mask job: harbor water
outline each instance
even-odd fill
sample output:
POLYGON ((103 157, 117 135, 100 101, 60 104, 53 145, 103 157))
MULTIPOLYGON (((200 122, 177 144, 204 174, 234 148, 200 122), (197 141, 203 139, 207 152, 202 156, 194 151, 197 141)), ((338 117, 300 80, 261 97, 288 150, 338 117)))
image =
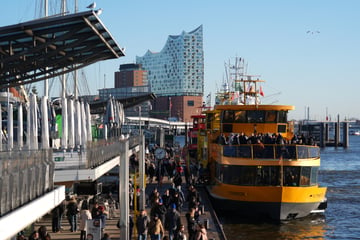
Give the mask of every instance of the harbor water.
POLYGON ((259 222, 249 222, 243 219, 240 219, 235 216, 222 216, 218 213, 221 222, 225 233, 228 239, 234 240, 241 239, 268 239, 266 240, 276 239, 360 239, 360 136, 350 136, 350 147, 345 149, 341 147, 328 147, 321 150, 320 184, 328 187, 327 193, 328 207, 324 214, 312 215, 302 219, 279 223, 259 222))

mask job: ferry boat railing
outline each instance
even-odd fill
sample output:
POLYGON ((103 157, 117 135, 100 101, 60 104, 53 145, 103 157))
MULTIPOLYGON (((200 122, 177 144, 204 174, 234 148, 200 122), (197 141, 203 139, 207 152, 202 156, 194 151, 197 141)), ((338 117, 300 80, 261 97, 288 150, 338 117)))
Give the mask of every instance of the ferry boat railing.
POLYGON ((24 150, 18 151, 0 152, 0 216, 1 216, 17 208, 54 189, 54 184, 53 180, 54 172, 54 163, 52 160, 52 152, 51 148, 46 150, 24 150))
POLYGON ((256 144, 247 144, 245 145, 222 145, 222 155, 226 157, 243 158, 258 159, 267 160, 274 159, 278 159, 281 157, 285 160, 309 159, 312 158, 320 158, 320 148, 316 146, 305 145, 287 144, 282 145, 274 144, 264 144, 263 146, 256 144))

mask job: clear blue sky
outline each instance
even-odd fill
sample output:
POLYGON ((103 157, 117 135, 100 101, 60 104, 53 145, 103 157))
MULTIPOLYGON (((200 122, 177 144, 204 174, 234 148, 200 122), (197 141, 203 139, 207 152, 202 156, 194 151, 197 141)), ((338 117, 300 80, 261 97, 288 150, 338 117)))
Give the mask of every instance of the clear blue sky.
MULTIPOLYGON (((118 70, 120 64, 135 62, 136 56, 143 56, 148 49, 156 52, 161 51, 169 35, 179 35, 183 31, 190 32, 202 24, 204 33, 205 75, 205 96, 209 93, 214 94, 223 81, 224 71, 224 63, 237 57, 243 57, 248 62, 248 74, 259 75, 267 82, 263 86, 265 97, 262 102, 289 105, 295 105, 296 110, 291 113, 290 118, 301 119, 305 118, 305 109, 309 106, 311 119, 324 120, 327 111, 333 121, 339 113, 341 118, 360 118, 360 35, 360 0, 304 0, 300 1, 280 0, 226 0, 222 1, 208 0, 184 0, 180 1, 170 0, 97 0, 97 9, 102 8, 103 12, 100 18, 120 46, 126 48, 126 56, 119 59, 97 63, 87 68, 85 72, 92 95, 100 88, 114 86, 114 72, 118 70), (311 30, 314 34, 306 33, 311 30)), ((1 26, 14 24, 32 19, 40 14, 39 6, 43 0, 12 0, 3 2, 0 18, 1 26)), ((86 0, 78 0, 80 11, 87 11, 86 6, 93 2, 86 0)), ((73 13, 74 1, 68 1, 68 6, 73 13)), ((49 0, 50 5, 61 0, 49 0)))

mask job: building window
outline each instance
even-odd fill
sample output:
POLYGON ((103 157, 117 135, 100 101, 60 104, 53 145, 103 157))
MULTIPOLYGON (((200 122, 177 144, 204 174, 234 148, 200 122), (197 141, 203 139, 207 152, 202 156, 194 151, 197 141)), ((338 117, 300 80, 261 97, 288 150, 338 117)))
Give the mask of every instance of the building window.
POLYGON ((187 102, 187 106, 194 106, 194 101, 192 100, 188 100, 187 102))

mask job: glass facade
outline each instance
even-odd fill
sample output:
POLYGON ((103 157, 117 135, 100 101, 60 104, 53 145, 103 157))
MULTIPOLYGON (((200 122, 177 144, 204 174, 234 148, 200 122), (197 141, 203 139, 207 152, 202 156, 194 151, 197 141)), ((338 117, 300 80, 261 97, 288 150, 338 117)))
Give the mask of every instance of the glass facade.
POLYGON ((198 28, 190 32, 184 32, 180 35, 170 35, 165 45, 161 51, 156 53, 149 51, 142 57, 136 56, 136 63, 142 65, 143 69, 148 71, 148 79, 151 90, 154 93, 158 96, 203 96, 204 88, 204 63, 203 40, 203 33, 202 26, 199 26, 198 28))

